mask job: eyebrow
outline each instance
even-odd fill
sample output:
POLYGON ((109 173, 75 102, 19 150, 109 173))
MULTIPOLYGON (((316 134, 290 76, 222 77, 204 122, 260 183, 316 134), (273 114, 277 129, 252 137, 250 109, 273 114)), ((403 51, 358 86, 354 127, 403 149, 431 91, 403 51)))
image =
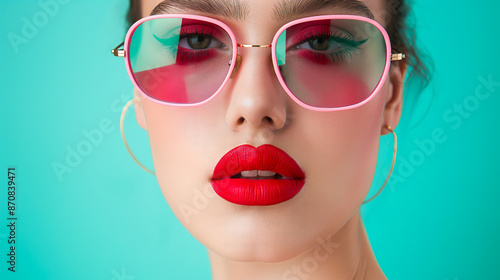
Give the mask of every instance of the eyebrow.
MULTIPOLYGON (((167 13, 183 12, 187 10, 217 15, 241 21, 245 19, 249 13, 248 3, 237 0, 164 0, 154 8, 151 15, 167 13)), ((273 18, 277 20, 283 20, 298 17, 304 14, 318 11, 327 8, 336 8, 346 12, 365 16, 374 19, 373 15, 369 8, 362 2, 358 0, 283 0, 279 3, 274 5, 273 12, 273 18)))
POLYGON ((154 8, 151 14, 152 15, 164 13, 168 13, 181 12, 187 10, 212 14, 213 15, 217 15, 241 21, 245 19, 249 12, 248 6, 246 2, 240 2, 240 0, 168 0, 164 0, 154 8))
POLYGON ((374 19, 373 15, 369 8, 362 2, 357 0, 283 0, 278 4, 274 6, 273 13, 273 17, 278 20, 282 20, 297 17, 304 14, 313 12, 318 11, 325 8, 335 8, 348 12, 368 17, 374 19))

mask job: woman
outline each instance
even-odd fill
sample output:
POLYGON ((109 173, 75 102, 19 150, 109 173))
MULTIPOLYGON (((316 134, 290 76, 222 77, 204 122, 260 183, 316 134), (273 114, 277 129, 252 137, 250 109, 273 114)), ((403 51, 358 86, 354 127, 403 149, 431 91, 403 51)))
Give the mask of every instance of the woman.
POLYGON ((149 134, 156 176, 165 198, 175 214, 192 235, 207 247, 214 279, 386 279, 372 252, 359 212, 370 188, 375 169, 380 135, 392 133, 401 116, 404 79, 409 62, 417 72, 424 73, 410 39, 406 35, 407 6, 399 1, 370 0, 358 1, 276 0, 238 0, 176 1, 143 0, 131 2, 131 17, 134 21, 152 14, 133 25, 127 36, 124 50, 114 49, 113 54, 126 57, 128 71, 136 88, 134 102, 137 121, 149 134))

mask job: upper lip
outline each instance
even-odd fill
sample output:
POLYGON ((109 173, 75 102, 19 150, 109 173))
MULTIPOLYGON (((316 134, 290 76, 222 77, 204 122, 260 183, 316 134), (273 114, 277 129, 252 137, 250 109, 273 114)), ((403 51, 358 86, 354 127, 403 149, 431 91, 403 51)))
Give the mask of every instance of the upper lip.
POLYGON ((272 171, 288 179, 304 179, 305 175, 304 173, 295 161, 284 151, 274 146, 266 144, 258 147, 254 147, 250 145, 241 145, 231 150, 220 159, 214 170, 212 178, 214 180, 218 180, 231 177, 237 175, 243 171, 259 170, 262 171, 272 171))

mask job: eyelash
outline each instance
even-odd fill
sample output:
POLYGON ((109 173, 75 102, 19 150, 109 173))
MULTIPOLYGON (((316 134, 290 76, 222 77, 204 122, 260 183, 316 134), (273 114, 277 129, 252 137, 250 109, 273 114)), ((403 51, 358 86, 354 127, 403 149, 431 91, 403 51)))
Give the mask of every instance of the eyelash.
MULTIPOLYGON (((203 50, 186 50, 182 47, 178 49, 178 53, 177 62, 180 63, 199 62, 203 60, 211 57, 215 55, 214 51, 213 49, 203 50)), ((197 30, 191 31, 186 30, 182 29, 181 32, 179 41, 192 36, 207 36, 211 38, 211 40, 218 40, 214 37, 212 32, 204 33, 202 30, 201 32, 197 30)))
POLYGON ((352 37, 347 34, 338 32, 332 32, 329 30, 319 29, 321 30, 309 30, 303 33, 299 34, 299 42, 290 47, 289 50, 293 50, 308 51, 302 55, 316 62, 323 64, 334 62, 335 63, 343 63, 351 59, 354 51, 367 40, 357 41, 353 40, 352 37), (327 38, 336 42, 343 46, 342 50, 332 51, 325 50, 325 51, 311 49, 311 50, 300 49, 299 46, 319 38, 327 38))
MULTIPOLYGON (((189 50, 179 46, 175 47, 168 47, 164 44, 164 49, 166 54, 176 59, 177 64, 183 64, 191 62, 199 62, 214 56, 216 52, 212 49, 189 50)), ((206 36, 214 40, 218 40, 214 34, 213 30, 209 27, 195 26, 187 26, 180 29, 178 36, 179 36, 179 43, 184 39, 194 36, 206 36)), ((169 37, 172 38, 173 36, 169 37)))
POLYGON ((323 29, 322 29, 314 31, 315 30, 309 30, 298 35, 300 36, 299 43, 295 45, 298 45, 304 43, 311 40, 312 39, 322 37, 331 37, 336 38, 336 40, 349 45, 355 45, 356 41, 353 40, 352 37, 344 33, 336 32, 326 31, 323 29))
MULTIPOLYGON (((311 29, 298 34, 299 42, 288 48, 287 51, 290 50, 304 51, 301 55, 315 62, 323 64, 330 63, 343 63, 351 59, 354 51, 367 40, 355 41, 352 37, 345 33, 341 32, 333 32, 328 28, 311 29), (326 38, 335 42, 343 47, 339 50, 324 50, 304 49, 298 47, 301 45, 319 38, 326 38)), ((176 59, 178 63, 187 63, 195 61, 198 62, 211 57, 215 54, 213 49, 186 50, 181 47, 168 46, 168 44, 163 44, 166 55, 176 59)), ((163 42, 177 36, 179 37, 179 42, 191 36, 207 36, 214 40, 218 40, 213 34, 212 28, 203 26, 186 26, 166 38, 158 38, 155 36, 158 41, 163 42)), ((225 45, 221 42, 224 47, 225 45)))

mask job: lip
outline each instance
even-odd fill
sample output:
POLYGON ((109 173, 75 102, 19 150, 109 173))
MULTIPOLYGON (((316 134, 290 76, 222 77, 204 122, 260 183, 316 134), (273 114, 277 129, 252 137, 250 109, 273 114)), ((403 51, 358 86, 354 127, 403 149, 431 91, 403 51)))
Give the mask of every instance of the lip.
POLYGON ((305 182, 305 174, 298 165, 286 152, 272 145, 262 145, 258 147, 254 147, 250 145, 241 145, 231 150, 220 159, 214 170, 211 183, 214 190, 219 196, 228 201, 239 205, 256 206, 274 205, 288 200, 294 197, 302 188, 305 182), (265 170, 275 172, 280 175, 270 179, 234 178, 241 172, 251 170, 265 170))

